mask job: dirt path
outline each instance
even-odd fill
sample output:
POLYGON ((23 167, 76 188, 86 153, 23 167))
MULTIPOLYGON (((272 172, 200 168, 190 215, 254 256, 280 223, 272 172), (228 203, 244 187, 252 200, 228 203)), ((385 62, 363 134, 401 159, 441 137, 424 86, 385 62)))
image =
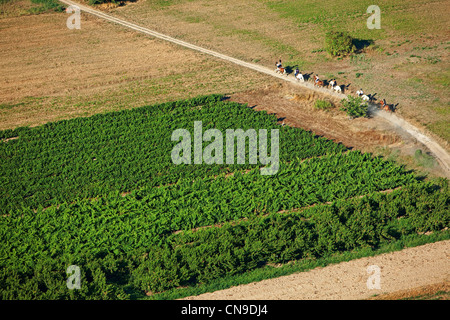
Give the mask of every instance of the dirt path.
MULTIPOLYGON (((247 62, 207 49, 198 46, 172 37, 160 33, 149 29, 112 16, 91 8, 69 0, 59 0, 59 1, 68 5, 78 6, 80 10, 111 22, 113 22, 131 29, 157 38, 163 40, 200 52, 225 60, 252 70, 272 76, 280 79, 301 85, 315 91, 326 93, 330 93, 330 91, 324 88, 319 88, 314 86, 313 83, 307 82, 301 83, 291 76, 278 74, 274 72, 275 66, 272 70, 263 66, 247 62)), ((344 98, 345 94, 340 96, 344 98)))
POLYGON ((309 271, 234 287, 228 289, 186 298, 186 300, 208 299, 225 300, 231 299, 236 300, 244 299, 267 300, 302 300, 315 299, 322 300, 329 299, 336 300, 368 299, 376 295, 390 294, 390 298, 399 296, 397 292, 409 290, 409 294, 418 294, 422 293, 421 287, 427 288, 431 285, 449 289, 450 281, 450 240, 405 249, 401 251, 339 263, 322 268, 317 268, 309 271), (368 270, 369 265, 379 267, 380 281, 378 290, 374 277, 376 272, 368 270))
POLYGON ((381 154, 385 156, 394 155, 398 161, 418 170, 430 173, 434 176, 445 176, 450 178, 450 171, 444 162, 449 163, 448 154, 438 145, 420 132, 410 127, 408 123, 403 123, 407 129, 398 125, 395 121, 404 121, 394 114, 375 111, 375 116, 370 118, 358 118, 351 120, 336 108, 325 111, 316 110, 313 106, 316 99, 326 99, 337 105, 339 99, 332 95, 318 93, 289 83, 281 84, 269 86, 264 89, 258 89, 232 94, 230 100, 242 103, 246 103, 255 110, 276 114, 280 122, 290 126, 312 131, 316 134, 344 145, 348 147, 375 154, 381 154), (442 151, 441 158, 446 160, 426 168, 417 164, 414 157, 417 150, 433 153, 427 145, 434 146, 437 151, 442 151), (427 144, 421 142, 418 137, 427 144))
POLYGON ((406 132, 430 149, 430 150, 435 156, 444 170, 448 178, 450 178, 450 156, 445 149, 440 146, 435 140, 426 135, 419 129, 393 113, 389 113, 385 112, 372 108, 373 111, 376 116, 381 117, 388 121, 395 126, 406 132))

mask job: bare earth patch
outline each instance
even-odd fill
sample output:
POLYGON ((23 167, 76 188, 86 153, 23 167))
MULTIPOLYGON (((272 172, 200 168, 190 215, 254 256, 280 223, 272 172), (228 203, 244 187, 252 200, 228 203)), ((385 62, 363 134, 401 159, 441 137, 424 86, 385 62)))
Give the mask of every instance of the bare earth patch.
POLYGON ((439 300, 449 300, 450 296, 450 284, 449 280, 444 282, 430 285, 427 285, 410 289, 402 290, 386 294, 383 294, 370 298, 370 300, 388 300, 411 299, 416 299, 439 300))
POLYGON ((412 248, 408 248, 401 251, 339 263, 322 268, 317 268, 309 271, 234 287, 228 289, 186 298, 188 300, 229 300, 251 299, 258 300, 342 300, 367 299, 372 298, 376 295, 392 294, 384 298, 395 299, 406 296, 401 291, 407 290, 406 295, 421 293, 424 291, 416 288, 432 285, 432 287, 428 287, 428 293, 437 288, 436 293, 444 287, 448 291, 450 280, 450 240, 440 242, 412 248), (367 268, 373 265, 378 266, 380 270, 380 289, 371 289, 367 284, 368 278, 373 273, 368 273, 367 268))

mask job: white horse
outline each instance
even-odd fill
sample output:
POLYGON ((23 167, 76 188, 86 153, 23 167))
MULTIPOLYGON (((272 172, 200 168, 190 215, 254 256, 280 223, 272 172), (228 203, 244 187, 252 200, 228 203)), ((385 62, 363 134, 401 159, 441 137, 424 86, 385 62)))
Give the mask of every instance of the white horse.
POLYGON ((299 81, 304 82, 304 78, 302 74, 300 73, 298 73, 295 78, 299 81))
POLYGON ((337 92, 338 93, 342 93, 342 91, 341 87, 336 84, 337 85, 333 86, 333 90, 337 92))
POLYGON ((336 81, 335 80, 331 80, 329 83, 329 85, 332 89, 336 83, 336 81))
POLYGON ((360 97, 362 97, 363 101, 369 101, 372 99, 367 95, 364 94, 360 97))

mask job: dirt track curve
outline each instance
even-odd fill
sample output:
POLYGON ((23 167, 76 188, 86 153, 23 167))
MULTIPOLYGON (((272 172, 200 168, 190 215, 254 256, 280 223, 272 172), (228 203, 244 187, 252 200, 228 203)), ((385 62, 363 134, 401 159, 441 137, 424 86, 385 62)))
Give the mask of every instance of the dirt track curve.
MULTIPOLYGON (((268 280, 189 298, 212 299, 356 299, 367 298, 373 293, 393 292, 443 282, 448 286, 450 266, 449 253, 450 241, 444 241, 419 247, 406 249, 401 251, 374 257, 360 259, 275 279, 268 280), (366 286, 367 272, 366 267, 373 264, 380 265, 382 277, 382 285, 381 290, 368 291, 366 286)), ((319 88, 308 82, 299 82, 293 77, 275 73, 273 69, 247 62, 210 50, 185 42, 112 16, 69 0, 58 0, 65 4, 78 6, 80 10, 106 20, 136 31, 197 51, 294 84, 314 91, 341 99, 347 95, 337 93, 325 88, 319 88)), ((419 129, 397 115, 378 110, 373 107, 375 116, 381 117, 400 128, 426 146, 433 153, 446 175, 450 178, 450 155, 434 140, 419 129)))

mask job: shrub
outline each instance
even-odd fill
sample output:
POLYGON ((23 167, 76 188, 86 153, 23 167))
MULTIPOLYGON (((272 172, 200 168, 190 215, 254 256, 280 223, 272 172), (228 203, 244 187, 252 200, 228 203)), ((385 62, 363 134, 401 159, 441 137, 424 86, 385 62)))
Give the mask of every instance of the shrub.
POLYGON ((333 108, 333 104, 331 102, 324 100, 323 100, 317 99, 314 104, 314 108, 317 109, 325 110, 333 108))
POLYGON ((98 5, 104 3, 112 3, 114 4, 118 2, 115 0, 88 0, 88 3, 91 5, 98 5))
POLYGON ((29 9, 29 12, 33 14, 37 14, 49 11, 54 11, 61 12, 65 10, 65 9, 62 3, 61 3, 57 0, 31 0, 32 3, 40 5, 39 7, 34 7, 29 9))
POLYGON ((335 56, 339 56, 344 55, 355 52, 356 48, 354 44, 354 39, 348 34, 344 32, 331 31, 326 34, 325 41, 325 46, 326 50, 330 55, 335 56))
POLYGON ((346 111, 347 115, 351 117, 352 118, 362 117, 366 117, 367 115, 368 109, 368 105, 365 101, 364 103, 361 97, 359 97, 347 96, 347 99, 342 99, 341 102, 343 106, 342 106, 341 110, 346 111))

